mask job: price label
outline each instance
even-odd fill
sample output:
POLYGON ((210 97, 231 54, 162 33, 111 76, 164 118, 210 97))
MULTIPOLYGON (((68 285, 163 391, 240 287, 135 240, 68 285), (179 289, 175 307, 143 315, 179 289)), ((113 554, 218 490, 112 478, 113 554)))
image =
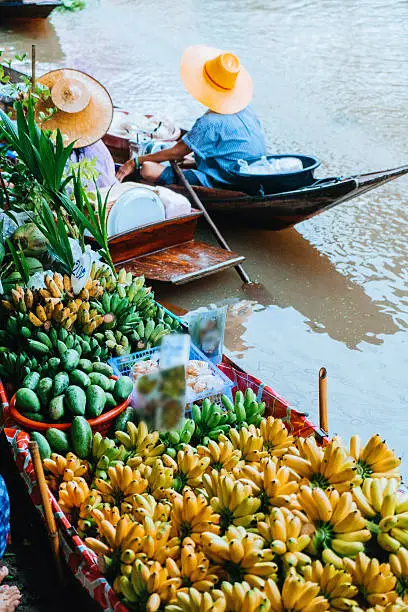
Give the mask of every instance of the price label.
POLYGON ((166 369, 181 365, 185 365, 189 359, 190 347, 190 336, 186 334, 170 334, 163 337, 160 347, 160 351, 159 366, 161 370, 166 370, 166 369))
POLYGON ((91 256, 89 252, 85 252, 76 260, 71 276, 71 281, 74 294, 78 294, 85 286, 90 276, 92 265, 92 260, 91 256))

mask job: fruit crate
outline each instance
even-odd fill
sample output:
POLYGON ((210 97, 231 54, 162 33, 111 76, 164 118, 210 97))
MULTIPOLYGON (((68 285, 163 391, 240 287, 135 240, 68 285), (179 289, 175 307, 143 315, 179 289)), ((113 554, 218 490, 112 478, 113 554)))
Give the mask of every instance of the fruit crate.
MULTIPOLYGON (((191 408, 192 404, 196 403, 200 404, 203 400, 207 398, 214 402, 219 402, 223 393, 232 399, 232 388, 235 384, 195 346, 190 343, 190 352, 189 359, 204 361, 215 376, 223 381, 223 387, 218 392, 210 394, 208 390, 197 394, 190 398, 186 406, 186 410, 185 414, 186 418, 191 418, 191 408)), ((151 359, 155 361, 159 361, 160 347, 154 347, 154 348, 110 359, 108 363, 111 365, 114 371, 114 375, 118 376, 127 375, 132 377, 132 368, 134 364, 140 361, 151 359)))

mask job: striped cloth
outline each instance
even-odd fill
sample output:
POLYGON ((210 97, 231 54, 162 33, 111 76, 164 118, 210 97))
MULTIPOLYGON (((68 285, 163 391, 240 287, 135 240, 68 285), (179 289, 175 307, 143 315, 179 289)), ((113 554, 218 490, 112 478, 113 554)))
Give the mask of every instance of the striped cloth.
POLYGON ((2 476, 0 474, 0 558, 2 558, 4 554, 7 545, 8 535, 10 530, 10 526, 9 522, 10 518, 10 507, 9 498, 5 482, 2 476))
MULTIPOLYGON (((236 171, 237 159, 247 160, 261 157, 266 154, 265 138, 261 124, 250 105, 238 113, 226 115, 208 111, 196 121, 191 130, 183 136, 183 141, 194 152, 197 170, 192 169, 185 172, 190 183, 209 187, 224 186, 232 184, 233 178, 230 173, 236 171)), ((160 177, 160 184, 169 184, 177 182, 172 169, 167 166, 160 177)))

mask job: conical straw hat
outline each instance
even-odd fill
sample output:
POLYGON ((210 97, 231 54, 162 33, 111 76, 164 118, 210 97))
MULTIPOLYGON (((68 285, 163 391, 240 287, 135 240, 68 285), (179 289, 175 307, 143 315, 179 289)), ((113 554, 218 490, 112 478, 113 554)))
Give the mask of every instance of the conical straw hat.
POLYGON ((109 93, 99 82, 87 74, 77 70, 69 69, 62 69, 48 72, 36 81, 49 88, 52 97, 38 102, 36 109, 38 118, 41 112, 47 113, 47 109, 54 106, 58 110, 52 117, 44 122, 42 128, 51 130, 60 129, 63 135, 67 137, 67 143, 75 142, 75 148, 85 147, 94 143, 104 136, 109 129, 113 116, 113 105, 109 93))
POLYGON ((214 48, 201 45, 196 45, 186 49, 181 60, 181 79, 188 92, 206 107, 218 113, 225 114, 237 113, 248 105, 252 97, 253 90, 252 79, 235 54, 214 48))

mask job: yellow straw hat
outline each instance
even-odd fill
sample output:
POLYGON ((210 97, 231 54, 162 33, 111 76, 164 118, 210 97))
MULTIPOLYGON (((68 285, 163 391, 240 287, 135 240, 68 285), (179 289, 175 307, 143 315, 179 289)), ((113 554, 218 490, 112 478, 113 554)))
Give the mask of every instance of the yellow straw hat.
POLYGON ((232 53, 222 51, 218 49, 201 45, 194 45, 185 51, 181 61, 181 79, 188 92, 201 103, 210 109, 221 114, 232 114, 240 111, 248 105, 252 97, 253 89, 252 80, 249 74, 241 64, 237 56, 232 53))
POLYGON ((109 93, 99 82, 81 71, 70 69, 62 69, 49 72, 38 79, 38 82, 50 89, 51 99, 39 101, 36 108, 38 118, 40 111, 44 112, 53 105, 57 108, 57 112, 49 119, 45 121, 43 127, 52 130, 59 128, 67 138, 69 142, 75 141, 75 148, 84 147, 94 143, 104 136, 110 126, 113 116, 113 105, 109 93))

